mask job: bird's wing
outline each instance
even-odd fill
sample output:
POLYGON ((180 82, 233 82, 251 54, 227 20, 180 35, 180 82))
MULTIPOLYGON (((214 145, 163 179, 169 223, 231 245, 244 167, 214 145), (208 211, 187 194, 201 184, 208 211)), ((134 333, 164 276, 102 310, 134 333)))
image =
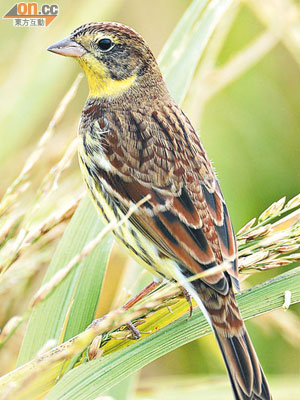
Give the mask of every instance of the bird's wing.
MULTIPOLYGON (((196 133, 186 116, 174 103, 168 106, 156 107, 161 111, 153 111, 150 115, 142 111, 110 114, 110 124, 102 138, 102 146, 112 170, 98 170, 102 180, 106 180, 106 187, 124 209, 128 209, 131 203, 135 203, 150 193, 151 197, 131 218, 131 222, 150 239, 154 242, 163 255, 174 259, 191 274, 196 274, 219 264, 224 260, 231 261, 231 267, 228 272, 238 286, 237 269, 236 242, 227 209, 214 172, 196 133)), ((222 294, 228 292, 228 280, 222 271, 205 278, 205 282, 222 294)), ((104 122, 100 119, 99 124, 103 126, 104 122)))

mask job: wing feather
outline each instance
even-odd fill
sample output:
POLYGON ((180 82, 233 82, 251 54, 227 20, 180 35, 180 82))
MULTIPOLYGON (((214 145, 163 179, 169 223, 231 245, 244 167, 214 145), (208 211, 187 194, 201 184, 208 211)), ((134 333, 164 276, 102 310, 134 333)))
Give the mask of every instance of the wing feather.
MULTIPOLYGON (((104 155, 112 166, 111 172, 98 168, 99 179, 105 182, 106 188, 124 210, 147 195, 151 194, 151 199, 146 203, 130 218, 131 222, 153 242, 164 256, 173 258, 191 274, 200 272, 219 264, 224 260, 232 261, 232 268, 228 271, 237 283, 236 242, 227 209, 211 163, 208 159, 197 135, 189 121, 179 107, 174 104, 158 107, 150 114, 146 109, 139 112, 115 113, 102 139, 104 155)), ((223 294, 228 290, 227 280, 222 271, 209 278, 205 278, 205 282, 223 294)))

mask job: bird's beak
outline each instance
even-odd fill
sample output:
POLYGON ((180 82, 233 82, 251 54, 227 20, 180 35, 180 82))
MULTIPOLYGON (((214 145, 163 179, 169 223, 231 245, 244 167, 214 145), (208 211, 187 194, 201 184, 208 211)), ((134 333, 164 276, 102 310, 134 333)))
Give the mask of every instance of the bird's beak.
POLYGON ((86 49, 79 44, 73 40, 72 40, 70 36, 69 36, 54 44, 47 48, 47 50, 60 55, 72 57, 80 57, 86 53, 87 53, 86 49))

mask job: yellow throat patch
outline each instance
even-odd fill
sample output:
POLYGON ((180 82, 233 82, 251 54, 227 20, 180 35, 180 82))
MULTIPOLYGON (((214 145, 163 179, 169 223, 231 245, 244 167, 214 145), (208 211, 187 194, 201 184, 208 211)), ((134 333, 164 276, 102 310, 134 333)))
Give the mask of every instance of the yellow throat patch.
POLYGON ((116 80, 111 78, 109 72, 105 66, 91 55, 88 54, 83 57, 78 58, 79 63, 83 69, 88 81, 89 89, 89 96, 102 98, 101 97, 117 96, 121 94, 130 88, 134 83, 137 77, 136 74, 130 77, 123 80, 116 80))

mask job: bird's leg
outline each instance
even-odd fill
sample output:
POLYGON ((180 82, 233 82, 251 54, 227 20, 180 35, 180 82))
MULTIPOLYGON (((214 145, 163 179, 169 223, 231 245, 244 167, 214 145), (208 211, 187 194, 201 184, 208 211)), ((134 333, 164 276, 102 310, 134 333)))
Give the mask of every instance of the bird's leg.
MULTIPOLYGON (((127 310, 130 308, 143 298, 152 291, 157 288, 160 284, 160 282, 159 282, 154 281, 149 284, 141 291, 134 297, 127 302, 122 308, 123 310, 127 310)), ((133 337, 138 339, 140 336, 140 334, 137 328, 136 328, 131 322, 127 324, 128 329, 130 329, 132 333, 133 337)), ((103 320, 104 316, 94 320, 89 326, 89 327, 94 326, 96 326, 99 322, 103 320)))
POLYGON ((143 298, 152 291, 157 288, 160 284, 160 282, 153 281, 149 284, 143 289, 137 295, 131 299, 122 307, 124 310, 128 310, 130 308, 143 298))
POLYGON ((191 317, 192 316, 193 310, 192 298, 190 294, 184 287, 180 286, 180 288, 185 298, 189 305, 189 317, 191 317))
MULTIPOLYGON (((159 286, 161 284, 158 282, 153 281, 148 285, 140 292, 133 298, 128 301, 122 308, 127 311, 130 308, 159 286)), ((189 305, 189 317, 191 317, 193 312, 193 309, 192 298, 190 294, 184 287, 180 286, 180 288, 185 298, 189 305)), ((137 340, 141 337, 141 333, 140 332, 132 322, 126 324, 126 326, 131 332, 131 337, 133 340, 137 340)))
MULTIPOLYGON (((143 298, 152 291, 157 288, 160 284, 159 282, 154 281, 149 284, 141 291, 134 297, 127 302, 122 308, 125 310, 127 310, 130 308, 143 298)), ((126 324, 126 326, 131 332, 132 339, 136 340, 140 338, 141 334, 139 330, 135 327, 133 323, 129 322, 131 323, 126 324)))

